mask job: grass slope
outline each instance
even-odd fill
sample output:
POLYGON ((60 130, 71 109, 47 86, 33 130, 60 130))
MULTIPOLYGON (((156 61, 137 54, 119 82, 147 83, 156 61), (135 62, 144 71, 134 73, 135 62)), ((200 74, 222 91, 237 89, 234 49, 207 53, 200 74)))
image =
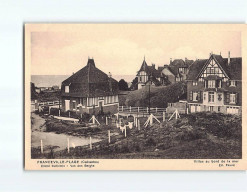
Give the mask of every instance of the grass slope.
MULTIPOLYGON (((180 83, 175 83, 168 86, 161 86, 157 87, 151 86, 150 91, 150 101, 151 107, 167 107, 167 103, 177 102, 181 97, 185 95, 186 91, 186 84, 183 82, 178 82, 180 83)), ((126 106, 137 106, 144 107, 149 105, 149 87, 147 86, 141 89, 133 91, 126 95, 125 100, 126 101, 121 101, 124 102, 126 106)))
MULTIPOLYGON (((135 128, 128 132, 126 139, 121 132, 116 139, 109 144, 107 143, 107 139, 93 146, 93 150, 81 147, 71 148, 71 152, 68 154, 66 150, 60 151, 54 154, 53 158, 96 158, 109 159, 113 158, 126 159, 203 159, 238 159, 242 157, 242 129, 241 116, 235 116, 216 113, 202 113, 192 114, 182 116, 182 118, 177 120, 174 119, 168 122, 164 122, 160 125, 156 123, 154 126, 147 128, 143 128, 146 118, 142 118, 141 123, 142 129, 139 131, 135 128)), ((38 158, 49 158, 48 154, 40 154, 36 152, 32 155, 38 158)), ((105 133, 107 135, 106 130, 105 133)))

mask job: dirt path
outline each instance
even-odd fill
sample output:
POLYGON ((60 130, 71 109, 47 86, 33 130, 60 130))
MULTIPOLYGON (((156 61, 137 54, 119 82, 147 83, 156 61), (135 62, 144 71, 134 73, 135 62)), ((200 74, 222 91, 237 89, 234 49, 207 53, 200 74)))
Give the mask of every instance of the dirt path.
POLYGON ((34 113, 31 114, 32 125, 31 127, 32 131, 44 131, 46 130, 45 121, 46 123, 45 119, 34 113))

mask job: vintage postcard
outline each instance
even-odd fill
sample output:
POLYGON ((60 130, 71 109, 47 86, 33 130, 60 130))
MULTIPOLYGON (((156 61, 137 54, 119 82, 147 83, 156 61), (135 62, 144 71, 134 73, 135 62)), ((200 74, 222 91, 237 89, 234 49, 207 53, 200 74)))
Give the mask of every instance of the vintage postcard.
POLYGON ((24 63, 25 77, 24 87, 25 91, 25 170, 244 170, 247 166, 247 154, 246 117, 246 103, 244 99, 246 92, 247 36, 247 26, 243 24, 24 24, 25 40, 24 63))

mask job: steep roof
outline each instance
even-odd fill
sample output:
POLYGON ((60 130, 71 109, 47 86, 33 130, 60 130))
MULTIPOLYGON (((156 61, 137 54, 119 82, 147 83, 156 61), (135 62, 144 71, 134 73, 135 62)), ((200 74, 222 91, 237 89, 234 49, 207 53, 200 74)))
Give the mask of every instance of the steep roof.
POLYGON ((185 68, 190 66, 194 61, 193 60, 189 60, 186 58, 185 57, 185 61, 182 59, 174 59, 174 60, 170 62, 170 66, 174 66, 178 68, 182 67, 186 67, 185 68))
POLYGON ((189 68, 189 71, 187 76, 187 80, 195 80, 199 73, 202 69, 203 68, 205 63, 206 63, 208 59, 200 59, 196 60, 194 63, 193 62, 189 68))
POLYGON ((155 67, 155 66, 153 63, 151 66, 147 65, 146 61, 144 60, 146 59, 144 59, 141 67, 139 71, 138 72, 138 73, 142 71, 145 71, 146 73, 155 77, 160 77, 161 73, 160 69, 157 70, 155 67))
POLYGON ((214 59, 221 67, 230 79, 237 80, 241 80, 242 78, 242 59, 241 57, 237 58, 230 58, 230 63, 228 66, 228 58, 224 58, 220 55, 218 55, 212 54, 209 59, 200 59, 195 61, 189 68, 189 72, 187 76, 187 80, 196 80, 202 70, 207 66, 208 62, 210 59, 214 59))
POLYGON ((107 74, 97 68, 96 67, 93 59, 88 59, 88 61, 87 65, 68 78, 62 82, 62 94, 63 96, 84 97, 101 96, 108 95, 113 95, 118 93, 118 83, 115 79, 111 78, 109 78, 107 74), (70 92, 65 94, 63 89, 65 85, 69 85, 70 87, 70 92))

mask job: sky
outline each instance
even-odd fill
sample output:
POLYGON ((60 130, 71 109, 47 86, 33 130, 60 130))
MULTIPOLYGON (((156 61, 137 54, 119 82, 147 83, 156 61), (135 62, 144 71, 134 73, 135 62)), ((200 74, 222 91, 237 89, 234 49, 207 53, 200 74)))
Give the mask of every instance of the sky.
POLYGON ((153 25, 147 24, 103 24, 67 25, 63 24, 58 28, 49 27, 44 30, 36 30, 31 33, 31 75, 70 75, 84 67, 87 63, 88 58, 93 58, 97 67, 106 73, 111 72, 112 75, 135 75, 143 62, 144 56, 148 65, 154 63, 156 67, 161 66, 170 62, 170 58, 175 59, 203 59, 208 58, 210 52, 217 54, 221 53, 222 57, 227 57, 229 50, 232 57, 241 57, 241 32, 231 30, 231 31, 214 28, 192 28, 180 24, 178 28, 172 28, 166 25, 158 24, 153 25))

